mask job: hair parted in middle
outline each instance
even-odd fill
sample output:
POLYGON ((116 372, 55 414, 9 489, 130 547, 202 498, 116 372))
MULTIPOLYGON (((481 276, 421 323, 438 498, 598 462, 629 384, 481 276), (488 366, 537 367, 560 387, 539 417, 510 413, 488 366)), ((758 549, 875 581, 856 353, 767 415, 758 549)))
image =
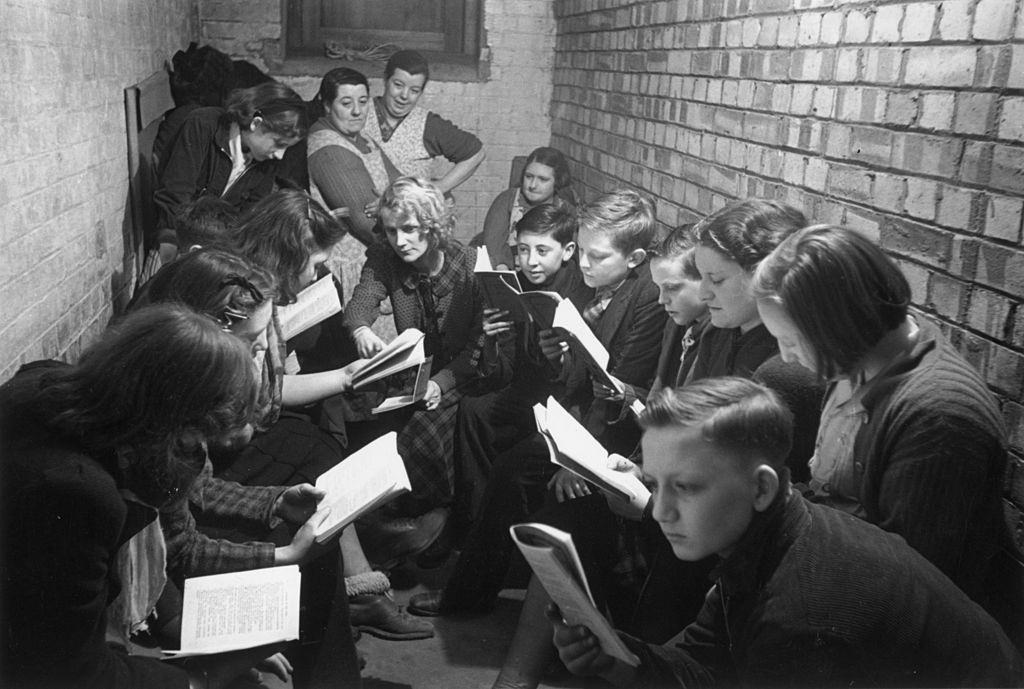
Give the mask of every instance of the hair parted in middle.
POLYGON ((420 224, 422 230, 428 232, 440 249, 446 247, 451 240, 456 218, 452 207, 438 187, 426 179, 409 176, 397 178, 391 183, 381 196, 378 212, 388 212, 407 217, 415 217, 420 224))
POLYGON ((747 199, 729 204, 697 223, 693 231, 698 245, 714 249, 749 272, 785 238, 794 232, 807 226, 807 220, 800 210, 778 201, 765 199, 747 199))
POLYGON ((629 254, 638 249, 647 250, 654 239, 655 225, 654 205, 649 197, 632 190, 617 190, 603 194, 581 208, 578 217, 579 230, 586 230, 601 233, 609 236, 613 246, 624 254, 629 254))
POLYGON ((579 200, 572 186, 572 177, 566 158, 560 150, 552 147, 538 147, 529 154, 523 169, 523 175, 520 180, 521 187, 527 166, 535 162, 551 167, 554 173, 555 193, 561 199, 574 205, 579 205, 579 200))
POLYGON ((681 429, 698 428, 704 440, 729 451, 736 457, 747 463, 767 463, 781 476, 787 476, 786 460, 792 445, 793 414, 788 407, 774 391, 747 378, 733 377, 705 378, 679 388, 665 388, 648 400, 645 410, 638 419, 643 429, 677 427, 681 429))
POLYGON ((899 267, 877 244, 853 229, 826 225, 817 225, 805 229, 787 238, 762 262, 755 273, 752 286, 756 298, 774 300, 780 304, 812 347, 818 374, 827 379, 852 372, 860 360, 890 332, 900 326, 906 318, 911 297, 909 284, 899 267))
POLYGON ((281 189, 260 200, 243 219, 234 235, 233 250, 254 263, 270 271, 279 283, 278 304, 292 304, 300 288, 299 281, 302 272, 312 255, 318 251, 329 251, 345 236, 346 228, 319 203, 305 192, 297 189, 281 189))

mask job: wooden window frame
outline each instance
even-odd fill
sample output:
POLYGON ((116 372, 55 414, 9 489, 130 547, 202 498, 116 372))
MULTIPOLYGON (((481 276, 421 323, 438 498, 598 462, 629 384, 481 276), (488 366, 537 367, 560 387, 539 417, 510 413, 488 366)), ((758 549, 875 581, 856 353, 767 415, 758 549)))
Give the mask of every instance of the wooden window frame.
MULTIPOLYGON (((323 30, 320 26, 320 0, 282 0, 285 12, 285 58, 323 56, 325 41, 334 41, 345 44, 346 40, 356 36, 362 39, 359 43, 364 46, 391 43, 404 47, 415 47, 414 39, 423 37, 415 32, 396 32, 389 34, 378 34, 368 31, 333 32, 323 30)), ((460 61, 479 58, 481 45, 483 0, 445 0, 448 18, 461 15, 461 23, 450 19, 445 29, 444 45, 438 50, 416 48, 432 61, 449 59, 460 61)))

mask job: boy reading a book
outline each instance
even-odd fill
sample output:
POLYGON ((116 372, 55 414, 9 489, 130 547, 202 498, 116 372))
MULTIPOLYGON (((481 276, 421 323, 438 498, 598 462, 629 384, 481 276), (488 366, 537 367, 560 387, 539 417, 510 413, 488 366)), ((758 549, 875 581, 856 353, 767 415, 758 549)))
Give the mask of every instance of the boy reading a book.
MULTIPOLYGON (((548 380, 555 374, 539 346, 537 325, 531 322, 514 322, 507 311, 485 307, 483 325, 484 338, 481 363, 499 389, 483 395, 462 398, 459 409, 456 456, 459 480, 460 517, 468 523, 479 514, 492 458, 534 430, 530 407, 555 391, 555 385, 548 380)), ((576 210, 564 205, 546 204, 530 209, 516 224, 517 251, 520 268, 517 275, 523 291, 542 291, 571 302, 581 310, 593 297, 593 289, 585 284, 575 259, 576 210)))
POLYGON ((678 644, 650 645, 620 634, 641 662, 634 668, 606 654, 586 627, 565 625, 556 607, 549 609, 554 642, 565 665, 576 675, 600 675, 617 685, 642 687, 742 685, 747 686, 1009 686, 1020 683, 1022 660, 995 621, 901 538, 855 517, 806 500, 790 488, 786 459, 792 440, 792 414, 774 392, 745 378, 710 378, 679 389, 667 389, 650 400, 642 416, 644 476, 653 494, 653 514, 677 558, 688 562, 718 556, 713 585, 696 620, 685 629, 678 644))
MULTIPOLYGON (((634 191, 617 191, 603 195, 580 210, 578 236, 580 267, 585 285, 595 289, 595 296, 582 310, 583 318, 610 355, 607 369, 612 376, 632 385, 649 389, 654 375, 666 314, 658 302, 658 290, 652 281, 645 253, 654 236, 653 203, 634 191)), ((408 609, 415 614, 434 615, 493 606, 508 568, 513 546, 507 533, 510 525, 525 518, 543 504, 545 489, 552 489, 557 500, 566 500, 590 493, 584 481, 567 471, 556 473, 543 438, 534 431, 506 451, 482 460, 489 466, 489 476, 482 504, 486 506, 472 527, 447 588, 414 596, 408 609)), ((640 433, 631 418, 609 426, 618 416, 618 406, 593 398, 591 375, 582 358, 570 350, 571 335, 557 328, 539 332, 539 345, 555 373, 552 380, 560 386, 555 398, 578 418, 609 451, 630 452, 640 433)))

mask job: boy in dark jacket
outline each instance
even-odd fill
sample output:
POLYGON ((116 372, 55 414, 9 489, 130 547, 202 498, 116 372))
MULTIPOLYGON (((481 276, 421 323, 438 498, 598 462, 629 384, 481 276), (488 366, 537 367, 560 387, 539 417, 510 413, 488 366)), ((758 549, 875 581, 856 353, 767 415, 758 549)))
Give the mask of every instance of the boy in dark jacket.
POLYGON ((785 461, 792 439, 792 415, 774 392, 744 378, 711 378, 655 396, 643 414, 644 479, 653 492, 653 515, 679 560, 694 561, 716 554, 721 560, 712 575, 714 584, 696 621, 686 628, 679 643, 657 647, 623 636, 640 661, 635 668, 604 653, 588 628, 566 625, 555 608, 548 611, 555 628, 554 641, 566 666, 577 675, 599 674, 618 686, 654 687, 751 686, 1017 686, 1024 675, 1022 660, 996 622, 901 538, 837 510, 808 502, 790 489, 785 461))

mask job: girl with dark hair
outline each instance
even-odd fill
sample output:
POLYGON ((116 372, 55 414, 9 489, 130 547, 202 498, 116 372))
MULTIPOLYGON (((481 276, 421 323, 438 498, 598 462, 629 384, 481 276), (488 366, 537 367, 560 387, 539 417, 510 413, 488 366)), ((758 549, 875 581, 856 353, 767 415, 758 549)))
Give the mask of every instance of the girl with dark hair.
MULTIPOLYGON (((144 618, 163 589, 164 579, 130 574, 138 569, 119 564, 118 551, 128 540, 154 526, 156 510, 186 490, 201 469, 205 439, 250 433, 258 391, 247 348, 212 319, 180 306, 166 305, 140 310, 113 327, 72 366, 47 361, 26 365, 0 391, 0 494, 4 628, 0 674, 5 686, 120 687, 223 686, 233 671, 215 657, 191 667, 196 676, 187 676, 182 667, 127 654, 106 644, 106 627, 119 631, 140 621, 107 613, 120 589, 144 606, 144 618)), ((161 573, 159 538, 139 559, 161 573)))
POLYGON ((232 91, 223 107, 201 107, 189 114, 175 139, 154 193, 158 216, 158 241, 162 263, 166 263, 176 256, 178 248, 175 220, 189 202, 202 195, 218 195, 242 213, 271 192, 282 169, 281 162, 287 149, 305 137, 308 125, 305 102, 291 89, 276 82, 268 82, 251 88, 232 91))
POLYGON ((351 237, 340 243, 339 254, 343 269, 343 288, 346 299, 350 297, 365 257, 365 248, 375 242, 376 202, 387 186, 401 175, 376 143, 362 134, 368 111, 371 107, 366 77, 361 72, 346 68, 337 68, 325 73, 312 108, 312 115, 318 118, 311 128, 307 148, 311 194, 335 213, 343 209, 351 237))
POLYGON ((578 200, 572 186, 572 180, 567 161, 561 152, 552 147, 538 147, 529 154, 519 184, 500 193, 492 203, 485 218, 483 232, 474 242, 486 247, 495 269, 514 269, 518 262, 516 254, 516 224, 528 210, 541 205, 550 204, 577 206, 578 200))
POLYGON ((974 599, 1000 614, 993 602, 1008 590, 993 579, 993 559, 1005 535, 1001 504, 1002 483, 1007 461, 1006 432, 996 399, 976 371, 928 320, 909 314, 910 287, 897 265, 873 242, 847 227, 815 226, 791 236, 762 261, 752 279, 760 318, 778 340, 784 360, 798 362, 828 381, 828 390, 810 469, 807 495, 899 534, 974 599))
MULTIPOLYGON (((260 502, 251 495, 262 495, 264 500, 278 496, 283 486, 304 487, 308 496, 317 477, 344 459, 345 449, 336 437, 313 424, 300 406, 349 389, 353 364, 342 369, 292 376, 283 372, 286 345, 280 332, 275 308, 276 278, 265 268, 226 252, 206 249, 193 252, 161 270, 148 286, 148 296, 151 301, 179 301, 208 314, 251 345, 261 376, 256 433, 247 446, 210 447, 217 466, 216 479, 211 479, 212 466, 206 480, 193 488, 193 503, 200 508, 215 503, 220 511, 213 516, 225 517, 226 498, 213 498, 215 492, 236 496, 248 492, 235 502, 247 510, 249 519, 260 502), (273 495, 267 492, 264 486, 274 486, 273 495)), ((385 574, 372 571, 354 530, 345 528, 340 539, 346 588, 353 597, 352 624, 392 640, 427 638, 433 634, 432 625, 403 614, 389 597, 390 584, 385 574)), ((260 539, 286 543, 275 550, 271 543, 226 545, 222 542, 195 541, 194 523, 186 507, 167 518, 179 535, 178 567, 194 574, 302 562, 308 557, 287 534, 269 534, 271 526, 260 519, 260 539)), ((260 245, 271 250, 291 234, 296 223, 284 223, 279 234, 260 245)), ((309 198, 300 192, 278 192, 294 202, 296 196, 309 198)), ((243 534, 231 533, 238 540, 252 540, 243 534)), ((274 511, 255 510, 265 517, 274 511)), ((322 209, 318 209, 326 220, 334 223, 322 209)), ((286 198, 278 206, 289 206, 286 198)), ((323 227, 313 234, 327 233, 323 227)))

